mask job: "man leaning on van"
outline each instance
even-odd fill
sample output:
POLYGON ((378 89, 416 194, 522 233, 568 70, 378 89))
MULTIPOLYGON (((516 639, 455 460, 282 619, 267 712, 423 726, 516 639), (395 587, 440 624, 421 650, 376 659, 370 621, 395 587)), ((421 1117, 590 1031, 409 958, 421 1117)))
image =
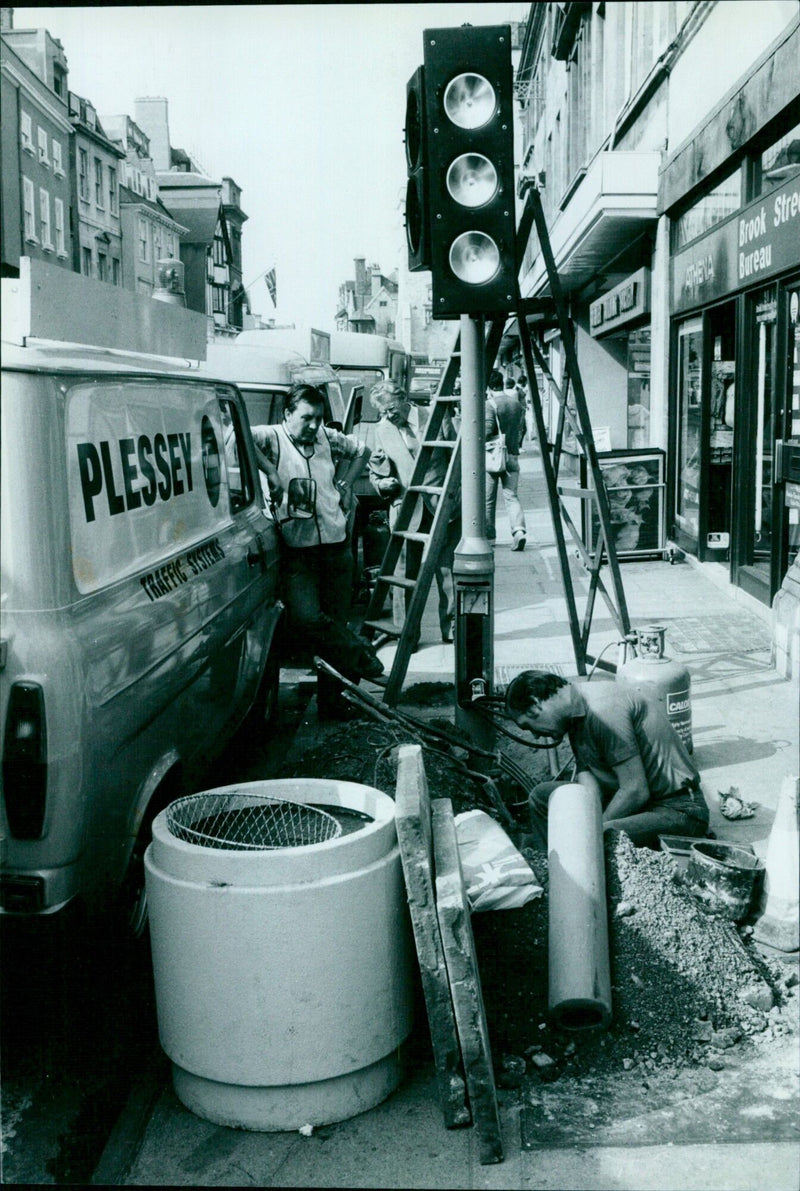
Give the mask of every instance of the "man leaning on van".
MULTIPOLYGON (((371 451, 359 440, 323 425, 324 396, 316 387, 304 384, 293 387, 285 407, 282 424, 251 427, 261 469, 268 478, 273 514, 280 533, 282 582, 291 627, 315 652, 348 679, 375 678, 384 670, 372 647, 350 630, 347 624, 351 596, 353 559, 346 520, 352 499, 352 485, 367 465, 371 451)), ((341 685, 325 674, 319 674, 317 692, 318 712, 322 719, 346 719, 354 713, 352 707, 341 696, 341 685)))

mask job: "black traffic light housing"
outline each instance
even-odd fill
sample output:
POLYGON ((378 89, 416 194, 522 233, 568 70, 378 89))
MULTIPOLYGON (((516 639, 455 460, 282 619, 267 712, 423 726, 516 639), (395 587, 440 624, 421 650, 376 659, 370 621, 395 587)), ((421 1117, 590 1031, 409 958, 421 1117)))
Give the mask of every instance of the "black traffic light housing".
POLYGON ((462 314, 487 314, 514 309, 517 288, 511 31, 509 25, 452 27, 424 30, 424 63, 422 79, 425 101, 422 135, 423 182, 427 184, 426 200, 430 245, 434 318, 452 318, 462 314))
POLYGON ((431 269, 428 188, 426 101, 424 89, 424 67, 420 66, 408 82, 407 90, 405 130, 405 143, 408 177, 406 196, 405 215, 409 270, 413 272, 431 269))

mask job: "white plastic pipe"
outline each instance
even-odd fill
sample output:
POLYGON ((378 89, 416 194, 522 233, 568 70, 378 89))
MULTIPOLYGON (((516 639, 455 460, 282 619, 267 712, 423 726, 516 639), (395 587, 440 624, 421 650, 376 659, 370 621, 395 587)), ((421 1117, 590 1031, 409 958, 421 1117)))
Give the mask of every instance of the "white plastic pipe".
POLYGON ((549 912, 549 1011, 552 1019, 565 1028, 582 1029, 607 1025, 611 1018, 611 992, 602 814, 599 796, 577 783, 556 787, 549 800, 548 817, 549 912))

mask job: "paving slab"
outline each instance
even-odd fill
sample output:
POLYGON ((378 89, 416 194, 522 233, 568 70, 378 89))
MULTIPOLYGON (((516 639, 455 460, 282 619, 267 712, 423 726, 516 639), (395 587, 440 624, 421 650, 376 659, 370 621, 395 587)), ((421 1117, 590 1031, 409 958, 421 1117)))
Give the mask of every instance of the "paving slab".
POLYGON ((447 1128, 469 1124, 471 1118, 466 1099, 466 1088, 447 964, 437 911, 434 881, 434 858, 431 810, 421 746, 410 743, 399 748, 396 796, 396 825, 409 906, 439 1084, 439 1100, 447 1128))
POLYGON ((490 1043, 468 904, 459 855, 452 804, 449 799, 436 799, 431 804, 431 822, 434 847, 436 906, 455 1014, 458 1035, 466 1076, 469 1101, 478 1142, 480 1163, 486 1165, 503 1160, 503 1145, 490 1043))

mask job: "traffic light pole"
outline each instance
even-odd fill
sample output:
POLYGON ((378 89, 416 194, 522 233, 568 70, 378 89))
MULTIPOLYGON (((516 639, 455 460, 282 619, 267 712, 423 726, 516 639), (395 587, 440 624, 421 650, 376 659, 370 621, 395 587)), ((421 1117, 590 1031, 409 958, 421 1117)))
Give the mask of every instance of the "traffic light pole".
POLYGON ((492 693, 494 669, 494 559, 491 543, 486 539, 485 508, 486 487, 484 403, 485 387, 485 341, 483 317, 462 315, 460 320, 461 380, 461 439, 462 535, 455 553, 453 569, 455 600, 455 684, 456 692, 455 723, 480 747, 491 749, 495 746, 492 723, 474 708, 473 700, 492 693))

